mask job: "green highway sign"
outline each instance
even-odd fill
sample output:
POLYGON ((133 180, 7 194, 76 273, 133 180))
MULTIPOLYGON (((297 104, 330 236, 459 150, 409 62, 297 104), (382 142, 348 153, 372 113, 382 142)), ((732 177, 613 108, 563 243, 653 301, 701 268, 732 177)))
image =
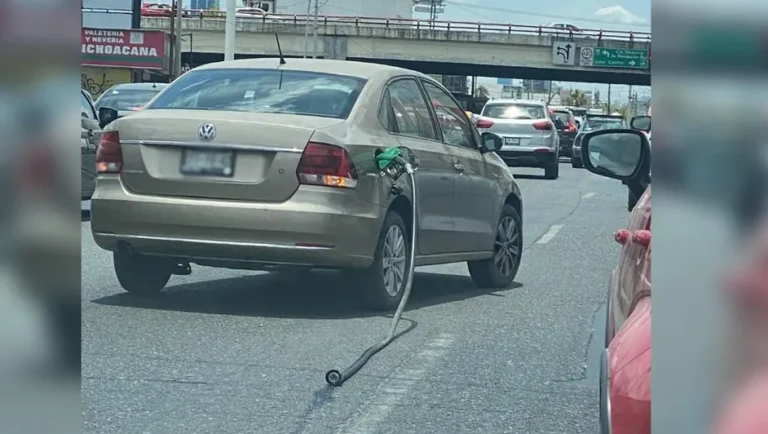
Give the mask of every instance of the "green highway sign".
POLYGON ((638 49, 620 49, 595 47, 592 62, 592 66, 597 67, 620 68, 624 68, 647 69, 649 64, 648 61, 648 50, 638 49))

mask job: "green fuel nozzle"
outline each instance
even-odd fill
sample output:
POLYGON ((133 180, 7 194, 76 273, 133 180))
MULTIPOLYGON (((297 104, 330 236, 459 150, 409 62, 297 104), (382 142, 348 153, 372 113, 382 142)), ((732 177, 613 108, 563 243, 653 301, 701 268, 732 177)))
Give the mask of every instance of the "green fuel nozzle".
POLYGON ((394 161, 398 159, 402 159, 402 153, 400 149, 396 147, 390 147, 383 150, 378 150, 381 152, 376 151, 375 159, 377 163, 379 169, 383 170, 389 166, 394 161))

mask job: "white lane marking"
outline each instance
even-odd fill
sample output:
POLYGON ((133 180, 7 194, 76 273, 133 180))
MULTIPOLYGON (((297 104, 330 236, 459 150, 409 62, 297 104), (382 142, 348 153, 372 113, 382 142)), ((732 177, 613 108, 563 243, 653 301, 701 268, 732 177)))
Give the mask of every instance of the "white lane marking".
POLYGON ((370 400, 358 410, 359 411, 336 432, 340 434, 374 434, 410 388, 424 377, 431 366, 435 364, 440 358, 446 354, 453 341, 453 335, 444 333, 427 343, 426 348, 419 352, 409 364, 415 368, 399 369, 381 384, 370 400))
POLYGON ((587 193, 582 196, 582 199, 587 199, 592 197, 596 194, 592 192, 589 193, 587 193))
POLYGON ((548 231, 537 241, 537 244, 545 244, 552 240, 562 228, 564 226, 562 225, 552 225, 548 231))

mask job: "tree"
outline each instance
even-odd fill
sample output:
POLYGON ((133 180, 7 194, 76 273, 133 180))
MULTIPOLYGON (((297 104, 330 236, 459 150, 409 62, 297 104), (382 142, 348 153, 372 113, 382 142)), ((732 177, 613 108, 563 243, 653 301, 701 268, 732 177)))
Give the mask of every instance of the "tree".
POLYGON ((489 94, 489 93, 486 87, 482 85, 480 85, 476 87, 476 91, 475 93, 477 97, 484 98, 488 98, 489 94))
POLYGON ((577 107, 583 107, 587 105, 587 100, 586 96, 584 92, 580 90, 572 90, 566 99, 566 105, 577 107))

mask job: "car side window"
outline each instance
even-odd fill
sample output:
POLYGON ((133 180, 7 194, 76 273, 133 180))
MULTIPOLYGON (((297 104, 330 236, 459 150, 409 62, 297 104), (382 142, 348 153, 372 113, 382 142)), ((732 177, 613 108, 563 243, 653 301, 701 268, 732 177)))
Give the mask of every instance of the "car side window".
POLYGON ((392 114, 394 117, 394 124, 399 134, 433 140, 437 140, 437 135, 426 103, 416 81, 412 79, 400 79, 389 85, 387 92, 392 109, 392 114))
POLYGON ((81 116, 84 114, 86 118, 95 120, 94 108, 92 106, 86 95, 81 91, 81 116))
POLYGON ((459 146, 475 149, 472 128, 466 114, 450 95, 432 83, 424 81, 424 85, 437 117, 439 125, 442 131, 444 142, 450 145, 459 146))
POLYGON ((379 119, 382 125, 387 131, 395 134, 399 133, 394 117, 392 106, 390 99, 389 91, 388 89, 384 91, 379 111, 379 119))

